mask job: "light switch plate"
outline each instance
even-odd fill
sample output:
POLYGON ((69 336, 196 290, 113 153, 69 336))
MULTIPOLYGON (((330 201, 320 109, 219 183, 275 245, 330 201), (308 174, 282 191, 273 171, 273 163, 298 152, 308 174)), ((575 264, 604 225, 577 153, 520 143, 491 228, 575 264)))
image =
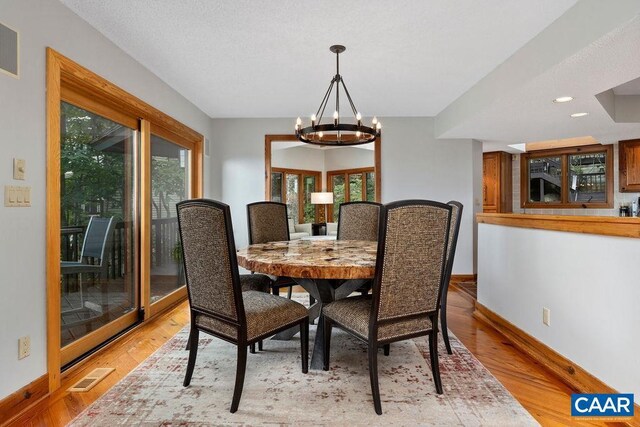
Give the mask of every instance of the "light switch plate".
POLYGON ((13 171, 13 179, 18 180, 23 180, 25 179, 25 175, 26 163, 24 159, 18 159, 14 158, 13 171))
POLYGON ((4 190, 5 198, 5 207, 29 207, 31 206, 30 202, 31 198, 30 196, 31 188, 30 186, 5 186, 4 190))

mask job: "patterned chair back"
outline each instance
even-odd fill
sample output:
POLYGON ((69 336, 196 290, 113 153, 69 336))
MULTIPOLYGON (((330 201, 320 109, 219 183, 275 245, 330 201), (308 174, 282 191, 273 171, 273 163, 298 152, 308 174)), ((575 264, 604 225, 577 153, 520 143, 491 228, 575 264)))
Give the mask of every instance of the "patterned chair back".
POLYGON ((195 199, 177 203, 178 220, 181 239, 185 272, 191 310, 229 321, 235 324, 245 324, 244 312, 231 218, 229 206, 213 200, 195 199))
POLYGON ((373 306, 371 324, 393 319, 414 318, 418 316, 437 313, 445 272, 447 243, 451 216, 451 206, 437 202, 422 200, 406 200, 388 204, 382 210, 377 257, 376 274, 373 295, 373 306))
POLYGON ((337 236, 337 240, 353 240, 374 241, 378 241, 378 234, 381 204, 372 202, 348 202, 340 205, 340 209, 337 236))
POLYGON ((451 222, 450 221, 449 235, 447 247, 446 264, 446 272, 445 283, 447 287, 451 277, 454 260, 457 244, 458 236, 460 228, 463 209, 463 205, 459 202, 455 201, 450 201, 446 203, 452 207, 451 222))
POLYGON ((287 205, 283 203, 263 201, 265 202, 257 202, 247 205, 247 216, 248 226, 249 244, 253 244, 266 243, 276 241, 286 241, 291 239, 289 234, 287 205))

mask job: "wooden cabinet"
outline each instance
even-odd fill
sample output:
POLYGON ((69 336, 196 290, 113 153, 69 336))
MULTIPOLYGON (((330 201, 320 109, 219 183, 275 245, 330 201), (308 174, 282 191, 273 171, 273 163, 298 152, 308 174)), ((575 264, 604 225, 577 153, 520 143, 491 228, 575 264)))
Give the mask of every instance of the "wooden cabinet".
POLYGON ((619 146, 619 164, 620 192, 640 192, 640 139, 632 140, 620 141, 619 146))
POLYGON ((504 152, 492 152, 483 154, 483 212, 488 213, 508 213, 512 212, 512 167, 511 154, 504 152))

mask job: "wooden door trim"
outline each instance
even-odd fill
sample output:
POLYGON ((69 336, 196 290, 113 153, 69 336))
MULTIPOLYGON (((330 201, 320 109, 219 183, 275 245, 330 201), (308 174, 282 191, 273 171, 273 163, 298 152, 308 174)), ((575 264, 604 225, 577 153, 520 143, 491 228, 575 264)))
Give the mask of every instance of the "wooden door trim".
MULTIPOLYGON (((149 144, 150 123, 167 132, 178 135, 192 146, 192 177, 193 181, 192 196, 201 197, 203 189, 202 174, 204 137, 190 128, 52 49, 46 48, 46 82, 47 86, 46 99, 47 188, 46 193, 47 208, 46 241, 47 372, 49 393, 60 387, 61 365, 60 330, 60 198, 60 103, 63 99, 63 88, 67 98, 75 96, 77 100, 84 99, 83 105, 89 104, 90 109, 99 108, 87 100, 98 98, 107 110, 117 110, 116 118, 130 122, 132 116, 141 120, 140 128, 141 136, 141 159, 144 153, 145 135, 149 144)), ((150 179, 150 170, 145 170, 144 160, 141 164, 141 180, 148 183, 150 179)), ((144 260, 145 248, 143 236, 149 237, 149 233, 145 234, 141 222, 141 261, 144 260)), ((141 276, 141 298, 145 286, 141 276)), ((147 209, 141 202, 141 215, 147 209)), ((140 188, 141 198, 145 188, 140 188)), ((142 263, 141 274, 145 273, 142 263)), ((144 316, 149 317, 147 309, 144 316)), ((146 247, 147 254, 151 248, 146 247)))

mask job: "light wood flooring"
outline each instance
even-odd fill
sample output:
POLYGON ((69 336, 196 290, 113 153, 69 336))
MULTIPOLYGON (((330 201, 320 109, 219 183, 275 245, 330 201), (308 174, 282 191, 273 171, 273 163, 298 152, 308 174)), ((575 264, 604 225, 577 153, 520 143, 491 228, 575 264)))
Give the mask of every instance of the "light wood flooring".
MULTIPOLYGON (((451 285, 448 303, 449 328, 481 362, 541 424, 546 426, 579 425, 570 415, 570 398, 572 391, 533 360, 516 349, 498 333, 472 317, 474 302, 469 294, 451 285)), ((12 425, 27 426, 61 426, 66 424, 91 403, 98 398, 186 325, 189 320, 188 306, 185 302, 159 316, 154 320, 134 331, 107 349, 76 371, 68 373, 63 377, 61 389, 39 403, 26 414, 17 419, 12 425), (115 367, 116 371, 87 393, 69 393, 65 390, 96 367, 115 367)), ((594 422, 581 425, 603 425, 594 422)), ((360 408, 360 410, 373 410, 373 408, 360 408)))

